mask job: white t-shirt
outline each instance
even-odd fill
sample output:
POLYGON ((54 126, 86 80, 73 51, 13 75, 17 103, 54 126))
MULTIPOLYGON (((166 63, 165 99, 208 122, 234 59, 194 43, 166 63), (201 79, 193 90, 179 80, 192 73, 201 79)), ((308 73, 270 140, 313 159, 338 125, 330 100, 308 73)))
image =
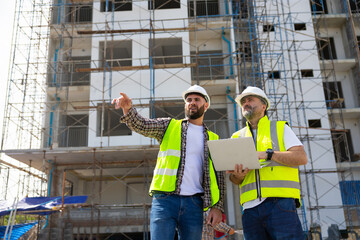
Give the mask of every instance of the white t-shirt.
MULTIPOLYGON (((284 133, 283 140, 284 138, 285 149, 287 150, 295 146, 301 146, 303 145, 292 130, 287 124, 285 124, 284 133)), ((260 198, 256 198, 256 199, 246 202, 243 205, 243 210, 249 209, 261 204, 262 202, 266 200, 266 198, 261 198, 261 200, 258 199, 260 198)), ((257 131, 255 130, 253 130, 253 136, 255 140, 257 136, 257 131)))
POLYGON ((180 189, 180 195, 189 196, 199 193, 203 193, 204 191, 202 186, 203 178, 204 151, 204 141, 203 126, 196 125, 189 123, 186 139, 186 147, 185 164, 184 173, 181 184, 180 189))

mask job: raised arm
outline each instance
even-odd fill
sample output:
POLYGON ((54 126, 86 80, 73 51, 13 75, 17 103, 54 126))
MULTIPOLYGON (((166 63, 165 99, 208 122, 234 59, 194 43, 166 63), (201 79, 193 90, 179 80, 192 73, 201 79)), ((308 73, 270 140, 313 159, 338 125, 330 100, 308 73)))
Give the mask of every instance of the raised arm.
POLYGON ((171 120, 170 118, 165 118, 151 119, 142 117, 136 110, 132 105, 132 100, 124 93, 120 93, 121 97, 112 100, 112 104, 115 104, 115 109, 122 109, 124 114, 125 115, 120 118, 120 122, 125 123, 131 130, 136 132, 144 136, 154 138, 160 143, 161 143, 163 137, 167 128, 167 127, 171 120))

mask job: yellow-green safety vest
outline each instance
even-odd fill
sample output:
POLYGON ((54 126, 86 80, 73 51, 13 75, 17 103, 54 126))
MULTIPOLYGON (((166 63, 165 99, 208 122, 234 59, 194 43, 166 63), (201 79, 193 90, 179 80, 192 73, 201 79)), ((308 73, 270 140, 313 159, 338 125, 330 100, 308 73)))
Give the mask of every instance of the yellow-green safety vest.
MULTIPOLYGON (((268 161, 265 159, 261 159, 260 164, 262 167, 258 170, 251 170, 245 177, 243 181, 240 185, 240 202, 242 206, 246 202, 263 197, 274 197, 293 198, 298 200, 298 204, 300 204, 300 193, 299 172, 297 167, 292 167, 281 164, 274 161, 268 161), (260 181, 260 196, 258 196, 257 181, 257 177, 260 181)), ((286 151, 283 138, 286 121, 271 121, 265 116, 259 120, 257 131, 256 147, 258 151, 265 151, 268 149, 272 149, 275 151, 286 151)), ((245 137, 253 137, 248 124, 248 122, 246 127, 236 132, 232 136, 232 138, 245 137)))
MULTIPOLYGON (((152 182, 150 188, 150 194, 151 196, 153 191, 167 192, 171 192, 175 191, 176 186, 177 174, 180 162, 181 148, 181 128, 182 120, 178 120, 172 119, 169 124, 161 143, 156 165, 154 170, 152 182)), ((211 192, 211 207, 219 201, 220 195, 215 172, 211 158, 209 157, 210 188, 211 192)), ((220 139, 218 135, 208 130, 209 140, 215 140, 220 139)))

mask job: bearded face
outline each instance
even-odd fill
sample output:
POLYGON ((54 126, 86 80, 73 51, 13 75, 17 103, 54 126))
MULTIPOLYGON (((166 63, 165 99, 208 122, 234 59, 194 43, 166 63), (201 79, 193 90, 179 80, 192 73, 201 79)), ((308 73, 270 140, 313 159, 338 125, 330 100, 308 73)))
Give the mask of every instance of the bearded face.
POLYGON ((251 96, 246 96, 248 97, 244 97, 241 101, 242 107, 242 113, 244 117, 248 120, 254 119, 258 118, 263 115, 266 109, 266 105, 257 97, 251 96))
POLYGON ((195 105, 193 106, 189 106, 189 108, 185 108, 185 112, 186 116, 190 119, 197 119, 204 115, 205 109, 205 105, 203 105, 199 107, 195 105))
POLYGON ((185 103, 186 101, 185 108, 185 112, 186 116, 190 119, 196 119, 201 118, 204 114, 207 108, 207 104, 203 96, 196 94, 189 94, 186 98, 185 103))
POLYGON ((242 113, 245 118, 248 119, 252 119, 254 115, 254 108, 256 108, 256 105, 255 107, 248 105, 242 109, 242 113))

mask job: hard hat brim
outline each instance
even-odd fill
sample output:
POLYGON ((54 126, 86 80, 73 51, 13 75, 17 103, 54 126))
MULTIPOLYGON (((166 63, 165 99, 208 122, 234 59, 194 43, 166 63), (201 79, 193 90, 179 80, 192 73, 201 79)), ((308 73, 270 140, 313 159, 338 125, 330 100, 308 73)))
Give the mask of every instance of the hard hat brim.
POLYGON ((210 108, 210 99, 206 96, 200 91, 194 90, 187 90, 183 92, 182 95, 184 102, 186 99, 187 95, 192 94, 196 94, 200 95, 204 98, 206 102, 208 102, 210 108))
POLYGON ((253 96, 258 97, 258 98, 263 100, 267 103, 267 107, 266 109, 267 111, 270 107, 270 103, 269 99, 265 98, 262 96, 255 93, 247 92, 245 93, 243 93, 237 96, 235 100, 236 103, 239 104, 240 107, 242 107, 241 103, 241 99, 248 96, 253 96))

